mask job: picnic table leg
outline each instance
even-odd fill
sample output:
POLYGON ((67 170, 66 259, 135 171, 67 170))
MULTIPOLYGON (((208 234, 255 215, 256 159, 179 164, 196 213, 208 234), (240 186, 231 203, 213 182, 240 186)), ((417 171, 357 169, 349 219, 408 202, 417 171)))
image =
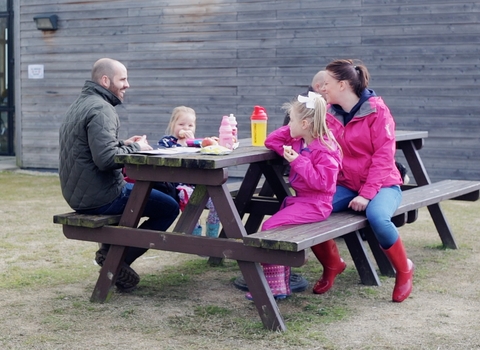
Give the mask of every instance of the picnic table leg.
MULTIPOLYGON (((256 189, 256 187, 260 180, 262 174, 258 165, 254 163, 249 166, 246 172, 244 178, 236 196, 234 200, 235 206, 239 214, 242 219, 245 213, 245 209, 248 205, 256 189)), ((253 231, 252 230, 250 215, 245 227, 247 233, 256 232, 264 216, 265 215, 261 215, 261 219, 258 223, 254 224, 253 231)), ((222 258, 210 257, 208 261, 208 265, 217 266, 222 264, 223 260, 222 258)), ((222 229, 219 235, 220 238, 226 238, 225 230, 222 226, 222 229)), ((217 212, 218 214, 218 208, 216 207, 217 212)))
MULTIPOLYGON (((265 328, 272 330, 286 330, 285 326, 277 305, 266 280, 260 263, 256 263, 244 261, 238 261, 239 266, 252 295, 260 317, 265 328)), ((222 186, 207 186, 209 194, 213 201, 227 238, 237 239, 241 239, 246 236, 246 231, 226 184, 222 184, 222 186)))
POLYGON ((261 170, 265 177, 271 188, 271 192, 273 192, 271 196, 275 195, 281 204, 285 198, 292 195, 291 190, 289 185, 285 182, 283 174, 284 166, 276 164, 270 165, 272 164, 261 164, 261 170))
MULTIPOLYGON (((403 141, 401 144, 401 148, 403 152, 418 186, 426 185, 432 182, 430 180, 413 141, 403 141)), ((458 248, 452 231, 438 202, 427 207, 435 225, 438 233, 444 246, 451 249, 456 249, 458 248)))
POLYGON ((118 226, 136 227, 140 220, 144 209, 151 191, 153 184, 150 182, 137 180, 133 187, 132 191, 130 195, 123 213, 118 226), (141 205, 137 205, 140 201, 141 205))
POLYGON ((374 257, 379 268, 381 274, 386 276, 393 277, 396 275, 391 263, 381 248, 378 241, 370 227, 367 227, 363 229, 372 253, 374 257))
POLYGON ((435 204, 427 207, 438 232, 442 241, 443 246, 452 249, 456 249, 458 248, 452 231, 439 204, 435 204))
MULTIPOLYGON (((111 289, 115 282, 117 277, 127 249, 125 246, 121 246, 111 245, 106 258, 100 271, 98 279, 90 300, 94 302, 103 302, 109 299, 111 295, 111 289)), ((137 181, 134 186, 119 223, 120 226, 135 227, 138 225, 140 219, 147 201, 152 185, 150 182, 142 181, 137 181), (134 203, 137 201, 141 201, 141 205, 137 207, 134 203)))
MULTIPOLYGON (((249 166, 242 183, 242 184, 234 201, 237 209, 241 217, 244 216, 246 208, 252 197, 261 178, 262 174, 260 166, 254 163, 249 166)), ((257 232, 264 217, 263 214, 250 213, 245 225, 245 229, 248 234, 257 232)), ((270 194, 268 183, 265 181, 259 194, 261 196, 269 196, 270 194)))
MULTIPOLYGON (((246 230, 248 234, 258 232, 265 216, 264 214, 260 213, 250 213, 245 225, 246 230)), ((273 197, 273 192, 270 186, 266 181, 262 186, 262 187, 259 193, 259 196, 269 197, 273 197)))
POLYGON ((369 258, 359 231, 358 230, 343 236, 350 253, 360 277, 362 284, 367 285, 373 285, 380 286, 381 283, 374 267, 372 263, 369 258))
POLYGON ((121 246, 111 245, 106 258, 100 271, 100 273, 93 292, 90 300, 93 302, 102 302, 107 301, 111 296, 111 291, 112 287, 115 283, 117 277, 126 251, 126 247, 121 246))
MULTIPOLYGON (((284 198, 291 194, 288 186, 283 179, 283 173, 284 165, 258 164, 257 167, 258 167, 257 171, 261 171, 264 175, 266 180, 263 185, 258 196, 270 197, 277 196, 279 203, 282 203, 284 198)), ((250 213, 247 222, 245 226, 248 234, 253 233, 258 231, 265 215, 261 213, 250 213)))
POLYGON ((206 206, 208 199, 208 194, 207 189, 205 185, 196 185, 194 190, 183 212, 178 219, 173 231, 178 232, 192 233, 202 213, 206 206))
POLYGON ((242 261, 238 261, 238 263, 253 299, 253 300, 263 324, 266 329, 277 331, 285 331, 286 329, 283 319, 280 313, 279 309, 264 275, 262 267, 259 263, 254 263, 242 261))

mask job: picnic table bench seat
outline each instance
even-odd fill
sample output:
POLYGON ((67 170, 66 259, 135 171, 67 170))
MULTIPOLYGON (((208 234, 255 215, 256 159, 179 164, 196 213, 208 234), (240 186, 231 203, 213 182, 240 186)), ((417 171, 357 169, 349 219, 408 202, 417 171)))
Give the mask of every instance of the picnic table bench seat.
MULTIPOLYGON (((263 231, 246 236, 243 240, 246 245, 270 249, 293 251, 299 251, 359 229, 364 228, 369 224, 363 212, 345 211, 331 214, 327 220, 320 222, 306 224, 282 226, 267 231, 263 231)), ((439 182, 417 187, 404 191, 402 201, 394 216, 393 220, 397 227, 414 221, 408 219, 408 213, 435 203, 450 199, 458 199, 474 201, 479 199, 480 182, 459 180, 444 180, 439 182)))
POLYGON ((75 212, 69 212, 67 213, 54 215, 53 219, 53 223, 72 226, 91 228, 97 228, 102 227, 106 225, 117 225, 120 221, 121 215, 96 215, 82 214, 75 212))
MULTIPOLYGON (((58 224, 81 227, 92 228, 96 228, 101 227, 107 225, 116 225, 120 222, 121 214, 115 215, 96 215, 82 214, 75 212, 69 212, 67 213, 54 215, 54 223, 58 224)), ((234 198, 237 194, 241 184, 240 182, 233 182, 228 184, 228 187, 232 196, 234 198)), ((255 193, 258 194, 264 181, 261 181, 258 186, 255 193)))
MULTIPOLYGON (((363 230, 380 271, 383 275, 394 276, 395 272, 390 262, 381 249, 375 237, 369 228, 368 222, 364 214, 352 211, 332 213, 326 221, 306 224, 284 226, 251 234, 243 238, 244 244, 248 246, 268 249, 290 251, 301 251, 331 239, 343 238, 346 243, 363 284, 370 285, 380 285, 379 279, 362 243, 363 238, 359 230, 363 230)), ((453 199, 475 201, 479 199, 480 187, 480 182, 460 180, 445 180, 422 186, 413 187, 402 192, 402 201, 392 220, 397 227, 414 222, 418 216, 418 209, 446 200, 453 199)), ((441 237, 443 241, 454 240, 450 237, 441 237)))
MULTIPOLYGON (((258 249, 258 262, 276 263, 268 260, 268 250, 275 250, 286 251, 285 260, 282 264, 299 267, 306 263, 307 249, 315 245, 331 239, 342 238, 346 243, 360 277, 362 283, 366 285, 381 285, 380 280, 363 243, 365 236, 360 235, 360 230, 366 232, 366 238, 381 273, 390 276, 394 276, 393 268, 378 244, 377 240, 369 229, 368 222, 364 214, 351 211, 333 213, 327 220, 315 223, 284 226, 247 235, 239 242, 231 242, 238 248, 238 244, 258 249), (298 256, 294 253, 303 253, 298 256)), ((72 227, 78 227, 79 230, 64 232, 67 238, 87 241, 107 243, 122 246, 135 246, 147 248, 151 245, 159 246, 159 239, 154 231, 137 229, 134 233, 120 234, 116 231, 112 234, 108 229, 100 230, 105 227, 118 225, 121 215, 89 215, 72 212, 63 214, 58 214, 53 217, 54 223, 72 227), (94 232, 82 228, 97 229, 102 231, 94 232)), ((395 213, 393 220, 397 227, 417 220, 417 209, 451 199, 457 199, 474 201, 479 199, 480 189, 480 182, 459 180, 446 180, 404 190, 401 204, 395 213)), ((212 256, 222 256, 222 252, 213 253, 218 249, 215 243, 215 239, 195 236, 195 244, 205 244, 201 239, 208 239, 209 247, 205 247, 205 255, 212 251, 212 256)), ((249 210, 254 210, 256 205, 265 205, 268 201, 272 201, 272 211, 277 210, 273 202, 274 198, 257 196, 249 210)), ((179 233, 172 233, 171 240, 179 233)), ((185 246, 185 252, 189 252, 185 246)))

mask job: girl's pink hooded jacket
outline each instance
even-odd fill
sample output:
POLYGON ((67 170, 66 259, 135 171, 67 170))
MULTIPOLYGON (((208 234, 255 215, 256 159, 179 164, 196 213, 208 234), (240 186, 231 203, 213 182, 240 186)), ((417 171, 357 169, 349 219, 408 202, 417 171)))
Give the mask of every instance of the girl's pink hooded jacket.
POLYGON ((283 145, 290 145, 299 155, 290 165, 289 181, 291 186, 296 191, 296 196, 287 197, 281 208, 282 215, 274 215, 264 224, 263 230, 286 224, 295 224, 319 221, 326 219, 332 211, 333 196, 336 190, 337 175, 341 165, 341 152, 335 144, 332 150, 316 139, 305 148, 303 139, 292 139, 289 126, 283 126, 269 134, 265 142, 266 147, 283 156, 283 145))
POLYGON ((334 110, 331 105, 327 105, 327 123, 341 147, 343 152, 343 158, 342 169, 339 174, 337 184, 357 192, 363 197, 371 200, 382 187, 388 187, 402 184, 401 176, 395 164, 395 153, 396 149, 395 134, 395 123, 390 111, 381 97, 375 96, 364 102, 351 121, 344 127, 343 117, 334 110))

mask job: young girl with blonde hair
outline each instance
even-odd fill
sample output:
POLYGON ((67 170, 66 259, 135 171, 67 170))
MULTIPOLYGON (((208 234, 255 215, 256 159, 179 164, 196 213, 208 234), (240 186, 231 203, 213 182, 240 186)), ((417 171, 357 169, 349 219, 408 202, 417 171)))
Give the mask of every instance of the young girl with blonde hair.
MULTIPOLYGON (((282 107, 290 114, 290 122, 269 134, 265 142, 265 146, 282 156, 288 161, 290 166, 289 181, 291 186, 295 191, 295 196, 288 196, 283 202, 279 211, 263 223, 262 230, 267 230, 284 225, 301 224, 321 221, 326 219, 332 211, 332 202, 335 191, 338 171, 341 167, 342 157, 341 149, 326 124, 326 102, 320 94, 309 92, 307 96, 298 96, 297 100, 286 104, 282 107)), ((291 294, 290 285, 290 267, 278 265, 262 264, 264 273, 273 295, 277 299, 282 299, 291 294)), ((316 250, 321 250, 320 245, 311 247, 315 254, 316 250)), ((246 294, 247 299, 252 299, 251 293, 246 294)))
MULTIPOLYGON (((168 134, 158 141, 159 146, 170 148, 171 147, 187 147, 187 140, 195 138, 196 122, 196 114, 193 108, 183 106, 178 106, 173 109, 170 121, 165 132, 168 134)), ((206 236, 213 237, 218 237, 220 225, 220 221, 212 201, 209 199, 207 203, 207 207, 209 211, 206 221, 206 236)), ((180 208, 183 209, 188 202, 189 198, 195 188, 188 184, 177 184, 176 188, 178 192, 178 196, 180 203, 180 208)), ((199 222, 193 232, 194 235, 202 235, 202 228, 199 222)))
POLYGON ((184 106, 179 106, 174 108, 168 125, 166 131, 166 135, 158 142, 159 146, 168 147, 187 146, 187 139, 195 139, 196 121, 196 114, 194 109, 184 106))

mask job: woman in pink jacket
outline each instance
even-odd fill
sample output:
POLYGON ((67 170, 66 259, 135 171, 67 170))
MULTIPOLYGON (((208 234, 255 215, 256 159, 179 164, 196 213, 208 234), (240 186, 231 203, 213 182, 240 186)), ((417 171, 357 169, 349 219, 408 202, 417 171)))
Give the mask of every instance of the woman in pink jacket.
MULTIPOLYGON (((333 212, 349 209, 356 211, 364 211, 372 229, 381 246, 396 270, 396 279, 392 297, 393 302, 401 302, 409 296, 412 290, 414 265, 407 257, 405 250, 397 229, 390 219, 401 203, 402 195, 400 187, 402 180, 394 159, 396 149, 395 134, 395 123, 390 111, 381 97, 376 96, 373 90, 368 89, 369 77, 368 71, 361 61, 347 60, 333 60, 326 68, 327 73, 322 91, 328 103, 327 123, 342 148, 343 154, 342 169, 338 175, 337 188, 333 202, 333 212)), ((328 274, 325 278, 324 288, 314 291, 320 294, 330 289, 336 276, 346 268, 339 255, 333 239, 324 255, 324 265, 328 265, 328 274)))
MULTIPOLYGON (((289 181, 296 194, 285 199, 279 211, 263 223, 262 230, 266 230, 285 225, 309 223, 325 220, 332 213, 332 202, 336 187, 337 176, 341 165, 341 153, 340 148, 326 125, 326 102, 322 96, 310 91, 308 96, 299 96, 297 100, 283 106, 290 115, 290 123, 269 134, 265 142, 265 146, 282 156, 290 163, 289 181)), ((278 265, 262 264, 265 276, 271 289, 273 296, 277 299, 282 299, 291 294, 290 287, 290 267, 278 265)), ((251 294, 247 292, 246 299, 252 299, 251 294)))

